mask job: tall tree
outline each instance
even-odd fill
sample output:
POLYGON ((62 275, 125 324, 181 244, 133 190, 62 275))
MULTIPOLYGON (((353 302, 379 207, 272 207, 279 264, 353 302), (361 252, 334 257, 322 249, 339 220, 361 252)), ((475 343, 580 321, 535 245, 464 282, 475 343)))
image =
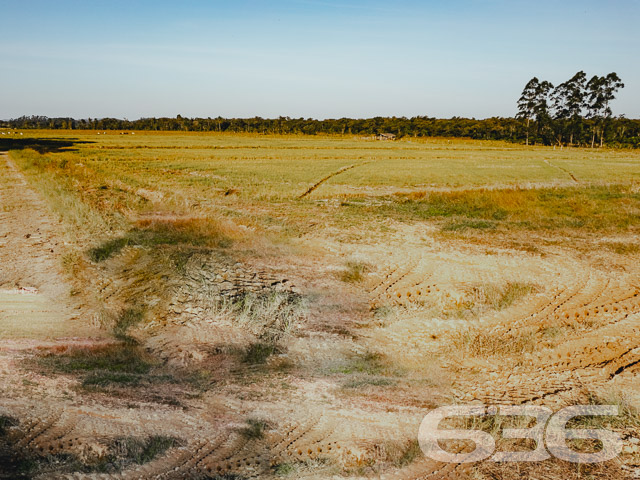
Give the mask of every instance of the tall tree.
POLYGON ((535 114, 536 100, 536 93, 539 87, 539 81, 537 77, 533 77, 525 86, 519 99, 517 104, 518 110, 516 117, 526 120, 526 145, 529 145, 530 121, 535 114))
POLYGON ((535 118, 537 125, 537 134, 542 133, 546 124, 548 123, 549 115, 548 97, 553 85, 547 81, 540 81, 537 77, 533 77, 525 86, 518 102, 518 111, 517 118, 521 118, 526 120, 526 144, 529 145, 530 123, 531 119, 535 118))
POLYGON ((586 85, 587 93, 587 98, 586 107, 588 112, 587 117, 593 120, 591 146, 594 147, 596 133, 600 133, 600 145, 602 148, 606 124, 607 124, 612 114, 610 106, 610 102, 615 99, 615 95, 620 88, 624 88, 624 84, 616 73, 612 72, 605 77, 593 76, 586 85))
POLYGON ((584 71, 579 71, 570 79, 556 87, 552 94, 554 117, 560 124, 560 129, 564 124, 568 123, 570 135, 569 145, 573 144, 574 137, 579 134, 579 130, 582 124, 582 119, 581 114, 585 104, 586 75, 584 71))
MULTIPOLYGON (((536 100, 534 110, 538 136, 545 137, 547 130, 550 130, 551 118, 549 110, 549 95, 553 88, 553 85, 547 81, 543 81, 538 84, 536 91, 536 100)), ((544 139, 546 144, 548 142, 544 139)))

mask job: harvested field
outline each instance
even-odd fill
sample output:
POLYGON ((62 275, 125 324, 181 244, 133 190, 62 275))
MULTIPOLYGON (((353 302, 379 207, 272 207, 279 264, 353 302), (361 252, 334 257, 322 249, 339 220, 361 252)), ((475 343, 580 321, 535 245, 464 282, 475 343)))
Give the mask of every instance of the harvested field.
POLYGON ((0 161, 0 457, 9 478, 220 478, 568 478, 636 478, 640 473, 640 262, 640 154, 630 150, 527 147, 504 143, 441 139, 408 139, 383 143, 355 138, 159 133, 128 135, 38 131, 26 133, 0 161), (489 405, 542 405, 555 411, 569 404, 617 404, 622 414, 608 426, 624 439, 620 457, 600 464, 573 464, 554 459, 520 465, 507 463, 444 464, 425 458, 415 442, 422 417, 437 406, 475 403, 489 405))

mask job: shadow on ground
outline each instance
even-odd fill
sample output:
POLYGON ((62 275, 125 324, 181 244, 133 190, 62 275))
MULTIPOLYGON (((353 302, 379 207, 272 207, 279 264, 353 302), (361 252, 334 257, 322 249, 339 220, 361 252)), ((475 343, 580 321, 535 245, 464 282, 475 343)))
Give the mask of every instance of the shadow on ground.
POLYGON ((35 138, 0 138, 0 151, 31 149, 38 151, 40 154, 51 153, 55 153, 63 151, 76 151, 75 146, 81 144, 90 144, 95 142, 80 140, 72 138, 64 138, 66 139, 56 138, 41 139, 35 138))

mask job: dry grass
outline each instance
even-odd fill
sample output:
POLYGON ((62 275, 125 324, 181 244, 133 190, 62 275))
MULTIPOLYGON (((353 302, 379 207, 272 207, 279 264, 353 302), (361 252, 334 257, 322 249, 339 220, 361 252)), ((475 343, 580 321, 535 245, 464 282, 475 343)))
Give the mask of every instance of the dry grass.
POLYGON ((303 320, 306 312, 306 304, 304 298, 297 294, 289 292, 281 292, 273 291, 262 294, 248 293, 228 304, 235 322, 244 326, 263 342, 270 344, 276 344, 284 337, 289 334, 296 325, 303 320))
POLYGON ((343 282, 350 283, 355 283, 362 282, 365 278, 366 273, 370 270, 370 266, 366 263, 358 261, 348 261, 345 268, 340 274, 339 277, 343 282))
POLYGON ((429 220, 439 221, 443 231, 455 232, 471 229, 492 231, 506 229, 531 230, 622 231, 640 226, 640 195, 632 185, 587 185, 576 187, 525 189, 471 190, 448 192, 423 192, 404 195, 397 195, 381 205, 377 210, 386 215, 394 215, 400 219, 429 220))
POLYGON ((475 357, 508 356, 513 356, 531 352, 536 348, 537 342, 535 333, 531 332, 507 336, 498 336, 490 332, 487 332, 476 329, 467 329, 465 330, 457 331, 452 337, 447 349, 464 357, 470 356, 475 357))
POLYGON ((634 255, 640 253, 640 245, 636 243, 624 242, 608 242, 601 245, 611 251, 619 255, 634 255))
POLYGON ((498 285, 494 284, 483 284, 475 286, 468 291, 463 298, 459 300, 451 307, 445 309, 442 314, 446 318, 476 318, 490 311, 498 311, 509 307, 516 303, 537 290, 536 286, 527 283, 517 282, 506 282, 508 283, 498 285))
MULTIPOLYGON (((371 143, 349 138, 179 134, 142 134, 133 136, 93 136, 88 132, 54 132, 94 143, 77 143, 72 149, 50 153, 15 151, 10 153, 65 223, 76 246, 65 258, 67 271, 83 280, 83 269, 104 280, 119 278, 126 287, 116 292, 104 310, 121 313, 105 319, 120 343, 116 349, 59 352, 41 356, 39 369, 76 378, 85 389, 149 387, 156 383, 167 389, 177 378, 134 340, 132 330, 147 318, 162 317, 171 286, 184 280, 193 254, 230 259, 266 255, 262 242, 276 242, 284 250, 304 244, 304 236, 350 242, 394 235, 395 222, 428 223, 443 232, 436 239, 474 235, 505 239, 507 245, 538 236, 545 238, 588 236, 615 232, 620 240, 605 247, 620 255, 634 255, 639 250, 634 241, 626 242, 623 235, 637 234, 640 217, 640 196, 636 182, 640 179, 635 152, 566 150, 561 152, 489 142, 427 140, 371 143), (330 178, 304 200, 298 197, 327 175, 353 164, 359 165, 330 178), (584 183, 576 186, 562 170, 548 164, 547 160, 570 171, 584 183)), ((289 340, 308 315, 305 299, 297 294, 267 290, 265 294, 249 293, 220 304, 212 319, 252 333, 253 337, 227 355, 233 377, 224 385, 243 399, 266 387, 274 372, 254 365, 267 363, 272 355, 286 351, 289 340), (252 392, 242 391, 240 376, 251 371, 252 392)), ((372 352, 350 355, 352 343, 315 359, 342 390, 337 391, 338 400, 371 393, 389 395, 383 388, 412 382, 425 371, 438 372, 437 357, 420 356, 421 368, 399 368, 404 360, 372 352)), ((534 331, 500 337, 473 327, 453 334, 441 354, 466 358, 519 357, 535 349, 540 335, 534 331)), ((537 289, 531 284, 515 282, 477 285, 464 292, 459 303, 433 315, 476 320, 482 315, 512 307, 537 289)), ((421 456, 415 442, 389 445, 382 463, 401 468, 421 456)), ((362 288, 369 266, 353 260, 337 276, 353 290, 362 288)), ((208 363, 203 370, 184 374, 186 381, 209 388, 215 369, 208 363)), ((269 425, 258 419, 250 419, 239 433, 247 439, 260 439, 269 425)), ((472 426, 497 434, 509 423, 494 418, 472 426)), ((278 475, 295 475, 308 469, 304 464, 282 464, 275 470, 278 475)), ((145 446, 130 444, 124 439, 118 448, 144 458, 145 446)), ((549 329, 541 334, 544 342, 552 342, 565 332, 549 329)), ((380 307, 374 314, 381 324, 389 321, 392 314, 380 307)), ((96 284, 85 282, 75 288, 100 291, 96 284)), ((535 252, 544 245, 525 244, 524 249, 535 252)), ((35 132, 45 139, 53 133, 35 132)))
POLYGON ((212 219, 200 218, 178 218, 176 219, 165 219, 143 220, 135 222, 133 228, 124 235, 104 242, 100 245, 89 250, 89 257, 94 262, 101 262, 115 255, 128 246, 141 246, 151 248, 165 246, 176 246, 222 248, 228 248, 234 242, 229 234, 230 228, 223 228, 220 223, 212 219))
POLYGON ((242 224, 288 235, 297 233, 312 218, 327 222, 394 215, 399 218, 444 220, 443 225, 449 231, 502 228, 549 229, 565 228, 598 230, 638 224, 638 197, 634 182, 640 179, 634 152, 613 150, 591 151, 587 158, 580 149, 529 148, 497 142, 427 139, 375 143, 344 137, 320 137, 153 133, 142 133, 135 136, 97 136, 90 132, 57 132, 29 132, 42 141, 54 136, 82 141, 71 150, 42 154, 32 150, 15 151, 11 154, 25 169, 47 173, 77 194, 88 207, 106 214, 110 224, 135 212, 153 211, 160 207, 169 212, 198 210, 231 216, 242 224), (342 197, 346 194, 360 196, 345 204, 333 220, 313 199, 342 197), (305 200, 296 200, 310 185, 347 165, 368 162, 332 178, 305 200), (572 183, 564 172, 550 165, 549 161, 574 173, 585 183, 566 187, 572 183), (436 189, 467 187, 461 191, 425 191, 425 186, 436 189), (603 186, 601 182, 619 182, 618 186, 603 186))

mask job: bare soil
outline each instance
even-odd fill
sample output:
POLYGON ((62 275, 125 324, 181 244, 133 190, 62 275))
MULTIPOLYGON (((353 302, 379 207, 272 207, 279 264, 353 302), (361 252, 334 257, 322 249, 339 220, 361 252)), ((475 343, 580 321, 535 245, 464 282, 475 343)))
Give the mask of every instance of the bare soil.
MULTIPOLYGON (((540 241, 540 251, 528 253, 505 245, 469 243, 437 235, 428 225, 389 222, 386 238, 355 242, 338 241, 332 231, 315 231, 299 239, 299 248, 310 253, 285 258, 247 258, 245 262, 227 265, 223 259, 206 256, 191 259, 185 267, 191 283, 176 286, 168 315, 143 329, 143 348, 162 359, 175 375, 201 368, 213 373, 209 388, 197 392, 178 381, 131 393, 86 392, 74 376, 50 374, 28 366, 41 353, 114 344, 90 301, 75 291, 75 284, 62 267, 66 253, 62 228, 7 155, 1 155, 0 170, 0 416, 18 420, 5 443, 20 454, 58 459, 62 466, 40 465, 41 478, 63 478, 65 454, 88 464, 107 453, 112 439, 163 436, 179 439, 176 445, 146 464, 127 466, 121 473, 75 473, 72 478, 337 478, 342 476, 404 479, 479 478, 638 478, 640 471, 637 425, 616 426, 625 444, 622 458, 585 469, 553 460, 534 465, 444 465, 416 455, 403 459, 415 441, 420 420, 433 407, 454 402, 500 405, 539 404, 557 408, 597 395, 624 392, 630 404, 640 404, 640 267, 637 256, 618 255, 582 245, 579 250, 540 241), (310 299, 307 316, 287 340, 286 347, 262 365, 239 365, 235 351, 251 341, 249 333, 210 309, 203 285, 222 273, 233 286, 241 281, 284 285, 310 299), (518 283, 534 286, 529 294, 500 309, 488 308, 476 315, 482 286, 518 283), (344 283, 339 273, 350 260, 368 265, 363 281, 344 283), (251 419, 263 422, 255 434, 246 431, 251 419), (496 345, 479 343, 486 338, 501 339, 496 345), (468 332, 468 342, 458 342, 461 332, 468 332)), ((115 279, 104 291, 137 287, 115 279)))

